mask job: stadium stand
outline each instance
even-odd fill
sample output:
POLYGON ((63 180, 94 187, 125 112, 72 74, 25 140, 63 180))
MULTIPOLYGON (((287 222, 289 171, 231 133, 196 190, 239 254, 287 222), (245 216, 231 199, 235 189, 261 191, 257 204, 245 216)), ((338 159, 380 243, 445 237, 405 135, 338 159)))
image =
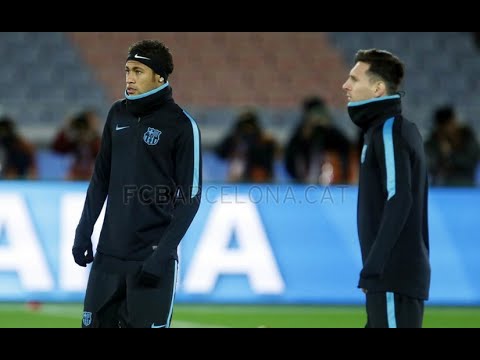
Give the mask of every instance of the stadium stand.
POLYGON ((283 145, 291 133, 300 112, 300 105, 305 96, 320 95, 331 106, 338 125, 353 139, 357 130, 351 123, 345 108, 345 98, 341 89, 357 49, 375 47, 393 51, 405 60, 407 67, 404 102, 406 115, 419 124, 422 134, 426 134, 430 127, 432 109, 445 102, 453 103, 464 120, 471 123, 480 135, 480 104, 477 99, 480 88, 480 65, 478 49, 470 32, 260 32, 66 32, 2 32, 0 36, 0 52, 9 54, 7 66, 0 67, 0 72, 4 85, 0 90, 0 110, 8 113, 18 120, 20 130, 41 148, 51 140, 54 133, 69 115, 84 107, 95 107, 103 119, 112 102, 123 96, 124 84, 123 61, 128 47, 132 42, 145 38, 162 39, 174 53, 175 69, 171 79, 177 101, 197 119, 202 131, 204 147, 208 149, 229 129, 237 114, 246 106, 256 106, 266 127, 283 145))

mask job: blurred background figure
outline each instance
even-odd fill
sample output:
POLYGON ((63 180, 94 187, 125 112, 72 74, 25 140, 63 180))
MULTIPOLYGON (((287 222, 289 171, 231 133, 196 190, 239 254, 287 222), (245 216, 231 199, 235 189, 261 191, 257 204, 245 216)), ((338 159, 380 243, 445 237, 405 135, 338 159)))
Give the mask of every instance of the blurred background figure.
POLYGON ((472 32, 475 44, 477 47, 478 48, 480 49, 480 32, 472 32))
POLYGON ((93 172, 95 160, 100 148, 101 139, 101 135, 98 129, 98 117, 94 109, 88 109, 78 113, 70 118, 66 125, 56 135, 51 145, 51 149, 56 153, 65 155, 69 154, 73 156, 73 160, 66 177, 69 180, 89 180, 93 172))
POLYGON ((302 183, 329 184, 351 183, 352 173, 350 157, 353 150, 352 144, 346 135, 334 125, 332 116, 327 106, 322 98, 314 96, 304 99, 300 121, 288 143, 285 150, 285 165, 288 172, 294 180, 302 183))
POLYGON ((37 176, 35 154, 35 149, 33 145, 18 133, 14 120, 8 115, 2 115, 0 118, 0 179, 35 179, 37 176))
POLYGON ((453 106, 449 105, 445 105, 437 108, 434 112, 433 121, 433 128, 425 143, 427 157, 429 168, 431 185, 438 186, 475 186, 475 172, 480 159, 480 148, 479 143, 472 128, 468 125, 460 123, 458 116, 453 106))
POLYGON ((239 114, 234 124, 232 129, 214 148, 215 153, 221 158, 228 161, 229 168, 228 175, 228 181, 233 182, 257 182, 262 183, 274 181, 274 163, 278 148, 278 143, 272 136, 264 131, 261 125, 257 113, 252 109, 247 109, 239 114))

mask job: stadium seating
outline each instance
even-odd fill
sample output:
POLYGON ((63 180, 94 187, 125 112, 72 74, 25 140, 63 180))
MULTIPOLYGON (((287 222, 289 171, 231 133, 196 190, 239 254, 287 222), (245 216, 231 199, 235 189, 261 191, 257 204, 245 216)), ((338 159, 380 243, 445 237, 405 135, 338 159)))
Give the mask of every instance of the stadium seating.
POLYGON ((202 131, 204 147, 211 148, 231 126, 237 113, 247 105, 258 108, 263 125, 284 145, 299 117, 301 103, 305 96, 321 95, 333 109, 338 124, 353 140, 357 131, 349 120, 345 107, 345 99, 341 86, 345 80, 357 49, 371 47, 384 48, 400 55, 405 61, 407 68, 405 83, 405 114, 417 123, 423 135, 429 131, 433 107, 451 101, 458 109, 464 120, 470 122, 480 135, 480 105, 477 100, 480 89, 480 61, 471 34, 463 32, 171 32, 2 32, 0 36, 0 51, 12 55, 5 59, 11 63, 0 68, 0 75, 4 84, 0 89, 0 107, 15 118, 25 135, 41 146, 46 145, 69 114, 83 107, 96 107, 103 119, 112 102, 123 96, 124 86, 123 60, 131 43, 139 39, 152 38, 163 40, 171 48, 175 62, 175 70, 171 78, 176 100, 196 118, 202 131))
POLYGON ((359 32, 355 33, 341 32, 330 32, 329 38, 334 46, 348 59, 353 60, 356 50, 362 48, 382 48, 396 53, 405 61, 406 67, 404 108, 407 115, 418 124, 422 134, 426 134, 430 129, 432 112, 436 106, 446 103, 451 103, 458 109, 464 121, 471 123, 480 135, 480 107, 478 103, 478 95, 480 91, 480 54, 474 44, 472 34, 467 32, 359 32))

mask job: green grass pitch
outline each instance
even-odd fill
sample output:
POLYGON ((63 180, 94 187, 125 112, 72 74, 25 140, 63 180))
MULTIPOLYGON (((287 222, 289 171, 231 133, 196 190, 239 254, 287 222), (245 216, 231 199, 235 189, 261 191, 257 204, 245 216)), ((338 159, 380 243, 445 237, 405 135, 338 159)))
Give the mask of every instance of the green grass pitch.
MULTIPOLYGON (((362 328, 365 323, 365 312, 363 306, 326 306, 292 305, 195 305, 194 304, 175 304, 172 324, 172 328, 206 328, 210 327, 219 328, 225 327, 232 328, 256 328, 260 327, 277 328, 362 328)), ((27 304, 15 303, 0 303, 0 328, 80 328, 82 313, 82 304, 42 304, 36 310, 27 304)), ((439 307, 425 305, 424 328, 480 328, 480 307, 439 307)))

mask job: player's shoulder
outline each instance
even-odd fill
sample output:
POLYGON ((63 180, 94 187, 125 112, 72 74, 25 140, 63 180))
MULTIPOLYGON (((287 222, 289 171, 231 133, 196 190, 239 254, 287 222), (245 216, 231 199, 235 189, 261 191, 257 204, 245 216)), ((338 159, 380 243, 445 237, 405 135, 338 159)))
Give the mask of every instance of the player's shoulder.
POLYGON ((394 143, 398 146, 402 146, 410 150, 414 149, 419 150, 423 148, 423 140, 419 130, 416 124, 413 121, 401 115, 396 117, 395 116, 395 121, 392 127, 391 135, 394 140, 394 143))
POLYGON ((125 99, 117 99, 119 100, 115 100, 112 104, 109 111, 109 115, 112 115, 121 111, 124 111, 125 109, 125 99))
POLYGON ((404 117, 400 117, 401 121, 399 125, 399 130, 400 136, 406 140, 407 141, 411 140, 418 141, 421 137, 420 132, 417 125, 412 121, 404 117))
POLYGON ((113 102, 111 106, 111 109, 115 109, 120 107, 124 107, 126 102, 126 99, 124 98, 120 99, 118 99, 113 102))
POLYGON ((112 118, 116 117, 123 107, 124 109, 124 105, 122 105, 123 100, 121 99, 120 99, 113 102, 108 111, 106 121, 107 124, 111 123, 112 119, 112 118))
POLYGON ((177 112, 176 110, 177 116, 177 120, 180 126, 186 127, 187 129, 191 129, 193 125, 197 129, 199 127, 198 126, 195 115, 190 113, 188 110, 181 107, 177 105, 177 112))
POLYGON ((418 129, 415 123, 401 115, 396 115, 398 116, 393 116, 386 119, 382 122, 375 128, 374 133, 377 136, 383 137, 388 136, 402 136, 406 134, 413 133, 418 133, 418 129))

